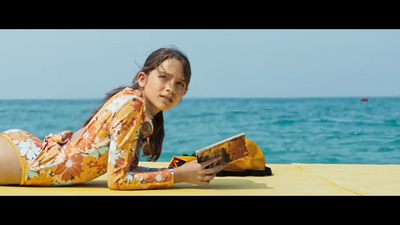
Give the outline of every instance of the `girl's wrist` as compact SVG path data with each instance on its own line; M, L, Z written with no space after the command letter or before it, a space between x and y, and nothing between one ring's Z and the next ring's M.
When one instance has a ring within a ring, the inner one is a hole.
M174 178L174 183L178 183L182 182L181 177L181 168L179 167L175 167L177 168L173 168Z

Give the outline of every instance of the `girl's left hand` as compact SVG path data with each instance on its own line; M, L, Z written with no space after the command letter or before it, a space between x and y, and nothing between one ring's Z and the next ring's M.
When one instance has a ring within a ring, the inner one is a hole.
M220 165L216 166L212 166L212 165L222 158L220 157L216 157L200 163L195 160L188 162L181 166L174 169L175 183L184 182L195 184L204 185L208 185L218 172L226 166ZM206 167L210 166L209 168Z

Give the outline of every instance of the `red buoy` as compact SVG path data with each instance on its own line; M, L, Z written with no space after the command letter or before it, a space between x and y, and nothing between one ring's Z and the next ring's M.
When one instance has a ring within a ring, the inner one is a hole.
M368 101L368 99L366 98L361 98L361 101Z

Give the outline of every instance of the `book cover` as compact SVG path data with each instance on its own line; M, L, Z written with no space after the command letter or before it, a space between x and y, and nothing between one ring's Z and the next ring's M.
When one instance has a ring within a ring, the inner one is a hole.
M202 162L217 156L222 156L222 159L218 161L216 165L223 165L244 157L249 156L249 152L246 146L245 139L245 133L241 133L231 137L196 151L194 152L198 162Z

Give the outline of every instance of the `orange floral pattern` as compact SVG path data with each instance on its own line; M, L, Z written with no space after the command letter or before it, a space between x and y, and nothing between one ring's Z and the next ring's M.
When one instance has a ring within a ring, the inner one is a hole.
M80 136L75 143L71 143L72 131L65 131L55 134L48 134L43 141L28 132L17 129L7 130L0 134L14 143L20 156L23 173L20 185L27 185L47 186L54 185L71 185L89 181L107 173L109 189L145 189L167 187L172 185L174 181L172 168L148 168L138 166L141 149L139 144L140 128L145 120L151 121L151 115L147 110L141 95L141 91L126 88L108 100L83 130Z

